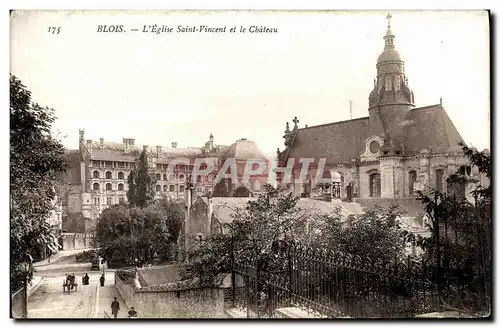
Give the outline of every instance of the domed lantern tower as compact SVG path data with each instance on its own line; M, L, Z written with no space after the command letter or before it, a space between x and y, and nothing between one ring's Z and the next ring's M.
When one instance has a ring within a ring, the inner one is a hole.
M383 155L402 155L404 149L403 145L404 135L404 126L406 125L409 111L415 107L413 93L408 86L408 80L405 74L405 65L403 60L394 43L395 35L391 29L390 20L392 16L388 13L387 18L388 23L386 34L384 37L385 45L383 52L379 55L376 66L377 72L377 76L374 82L374 88L369 96L369 104L370 122L374 130L374 134L384 137L385 141L384 145L381 149Z

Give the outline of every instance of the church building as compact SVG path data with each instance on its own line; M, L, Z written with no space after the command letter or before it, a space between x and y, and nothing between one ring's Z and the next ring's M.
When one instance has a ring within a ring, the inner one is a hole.
M415 198L417 191L427 192L430 188L446 193L447 187L446 178L460 170L472 178L480 179L477 167L470 167L469 159L465 157L459 145L463 140L441 103L424 107L415 107L415 93L411 90L405 71L405 63L396 47L394 34L391 28L389 14L386 34L383 38L385 45L376 62L376 76L372 90L369 96L368 116L360 118L314 126L299 128L297 116L293 119L294 126L291 130L287 122L284 138L286 147L284 151L278 150L278 162L281 167L291 165L289 161L293 159L294 164L292 177L296 180L282 182L280 186L284 191L308 197L315 192L318 178L329 178L334 175L339 177L339 198L350 200L382 198L390 199ZM314 163L309 165L306 180L297 181L301 167L300 158L314 158ZM322 167L320 159L325 159L325 170L317 175L318 168ZM284 176L278 173L278 180Z

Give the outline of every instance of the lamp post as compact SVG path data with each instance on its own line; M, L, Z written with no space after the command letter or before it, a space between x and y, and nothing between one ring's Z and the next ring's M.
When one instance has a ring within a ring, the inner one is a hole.
M32 258L29 254L28 256L28 260L27 261L22 263L22 267L25 274L24 281L24 309L23 318L27 318L28 316L28 292L27 287L28 289L28 283L32 270L32 262L33 262Z

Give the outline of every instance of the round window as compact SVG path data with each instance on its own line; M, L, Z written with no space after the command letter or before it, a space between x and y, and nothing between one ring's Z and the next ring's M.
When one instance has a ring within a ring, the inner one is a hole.
M370 144L370 151L375 154L376 153L378 152L380 148L380 144L376 141L372 141Z

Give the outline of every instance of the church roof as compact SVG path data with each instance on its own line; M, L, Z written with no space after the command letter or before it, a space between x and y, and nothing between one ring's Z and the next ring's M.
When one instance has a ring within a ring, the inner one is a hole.
M362 118L338 122L298 129L290 152L288 158L326 158L328 164L333 164L350 162L353 158L358 158L363 151L365 141L369 136L369 117Z
M433 153L446 153L452 148L456 147L463 140L459 133L443 107L439 104L410 110L410 119L411 123L408 127L406 134L405 149L405 154L418 154L420 150L425 149L432 150Z
M365 141L369 136L370 124L369 117L298 129L287 158L326 158L328 164L336 164L349 163L352 159L359 158L365 149ZM405 149L405 155L417 154L423 149L432 150L433 153L445 153L464 141L444 109L441 105L434 105L425 107L412 109L409 116L409 120L406 132Z

